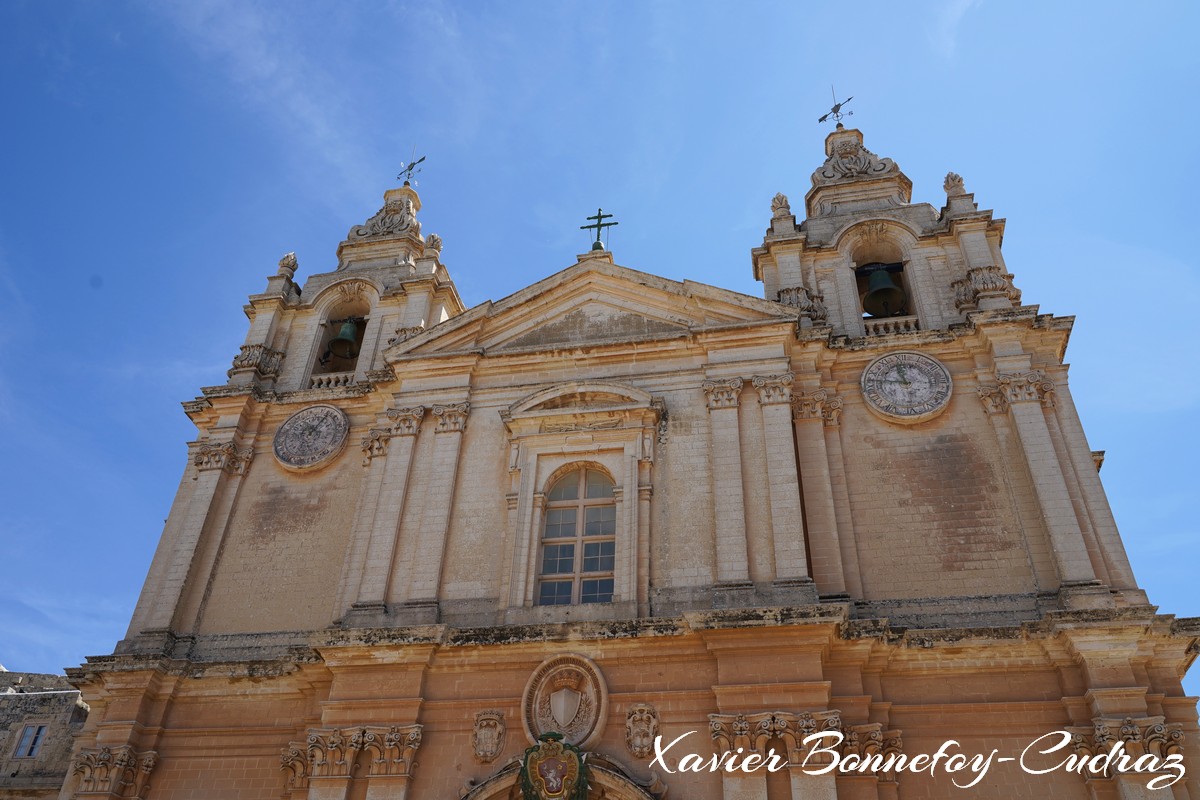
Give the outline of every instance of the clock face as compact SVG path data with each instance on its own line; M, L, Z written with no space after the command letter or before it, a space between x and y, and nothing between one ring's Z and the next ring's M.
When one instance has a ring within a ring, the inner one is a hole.
M295 469L305 469L318 466L337 456L344 446L349 430L349 421L344 412L334 406L316 405L304 409L294 414L282 424L275 435L273 448L275 456L283 466Z
M917 352L891 352L873 360L862 373L861 386L868 408L889 421L911 423L927 420L942 412L947 406L952 392L952 379L946 367L935 359Z

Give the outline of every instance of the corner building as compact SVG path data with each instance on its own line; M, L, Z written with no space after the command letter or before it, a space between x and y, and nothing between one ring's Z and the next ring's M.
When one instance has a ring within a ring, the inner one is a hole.
M441 237L421 234L419 195L408 185L387 191L383 208L340 243L337 267L297 285L292 254L246 307L250 330L225 382L183 406L197 428L179 489L125 640L69 675L91 709L61 798L392 800L507 800L522 796L521 756L539 735L555 730L584 754L592 800L1019 797L1200 799L1196 703L1179 682L1197 651L1200 621L1159 614L1134 579L1069 389L1063 358L1073 321L1025 304L1000 253L1005 222L979 209L958 175L947 175L945 207L911 202L911 183L893 161L866 150L859 130L831 132L798 222L785 195L774 197L766 236L751 256L764 298L620 267L604 249L504 299L465 309L441 257ZM802 739L814 731L841 733L838 756L934 753L949 738L964 752L1015 757L1036 738L1061 729L1074 735L1065 755L1103 753L1119 740L1130 754L1182 755L1191 771L1167 790L1147 790L1148 775L1025 774L1016 763L996 763L970 792L956 788L943 770L816 774ZM651 763L653 737L683 737L665 760L730 751L787 754L794 766L771 772L671 772Z

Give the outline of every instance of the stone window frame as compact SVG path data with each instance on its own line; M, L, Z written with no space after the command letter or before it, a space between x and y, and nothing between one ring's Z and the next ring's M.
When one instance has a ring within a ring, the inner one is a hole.
M507 622L530 623L581 619L631 619L648 613L651 477L659 424L666 412L662 399L625 384L583 381L563 383L535 392L500 412L509 436L508 527L502 550L500 605ZM613 600L609 603L536 606L546 494L554 479L573 469L590 465L607 473L613 480L617 522Z
M588 462L566 465L551 476L544 487L545 500L540 526L538 571L534 597L537 606L587 605L598 602L611 602L615 592L615 552L618 535L615 517L616 505L616 483L607 470ZM572 558L573 566L571 573L545 573L545 551L547 546L573 544ZM614 569L585 571L584 562L587 544L604 544L611 542L614 546ZM548 537L546 533L551 512L568 508L577 511L571 537ZM587 534L587 511L596 508L610 508L614 510L613 533ZM565 582L569 580L572 584L570 603L542 603L541 588L543 584ZM614 585L607 601L585 601L582 596L584 582L588 580L613 580ZM551 499L554 488L570 476L575 476L580 490L576 498L564 500ZM587 497L588 475L597 473L603 476L612 489L610 494L597 497Z

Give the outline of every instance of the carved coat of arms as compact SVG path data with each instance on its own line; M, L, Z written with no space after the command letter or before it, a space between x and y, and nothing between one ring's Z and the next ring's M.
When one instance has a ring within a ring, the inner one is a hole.
M526 750L522 763L521 776L522 800L585 800L588 792L587 768L581 752L575 746L563 741L562 733L548 732L539 736L537 743Z
M506 730L503 712L492 710L476 713L473 735L474 752L476 759L483 763L489 763L497 758L503 750Z
M607 690L599 671L593 662L583 656L563 655L547 659L532 675L524 693L522 708L524 722L530 741L536 741L538 737L547 732L559 732L567 743L582 747L599 736L601 724L606 716Z

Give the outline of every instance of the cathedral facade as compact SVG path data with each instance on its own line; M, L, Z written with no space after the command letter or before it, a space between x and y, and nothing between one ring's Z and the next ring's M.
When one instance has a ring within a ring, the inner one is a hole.
M1196 703L1179 682L1197 651L1200 621L1159 614L1135 581L1071 396L1064 356L1073 321L1024 303L1000 252L1005 222L979 209L958 175L947 175L943 208L911 202L912 184L895 163L864 148L861 132L837 126L806 194L801 222L782 193L771 202L769 226L751 261L763 298L624 268L599 245L571 266L502 300L465 308L441 256L441 237L421 234L420 198L409 184L386 192L382 209L340 243L336 269L297 282L291 253L246 307L251 327L225 382L183 405L198 431L126 639L68 674L91 708L61 798L408 800L911 798L972 797L1200 798ZM1097 762L1116 748L1143 768ZM950 771L953 752L972 766Z

